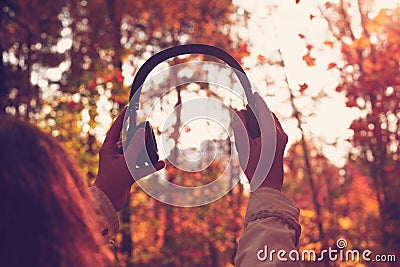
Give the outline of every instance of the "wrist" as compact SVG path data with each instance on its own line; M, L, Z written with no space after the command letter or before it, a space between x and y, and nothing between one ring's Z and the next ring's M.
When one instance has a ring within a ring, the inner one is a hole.
M284 176L283 170L283 166L278 168L277 168L273 166L261 185L259 186L262 187L268 187L273 188L277 190L282 191L283 180Z
M275 189L279 191L282 191L282 184L280 184L276 182L274 182L273 178L271 178L267 176L264 181L260 186L261 187L267 187Z

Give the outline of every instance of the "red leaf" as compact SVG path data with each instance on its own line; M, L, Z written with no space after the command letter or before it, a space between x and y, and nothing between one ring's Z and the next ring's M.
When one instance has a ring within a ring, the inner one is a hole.
M327 70L329 70L336 67L338 65L334 62L332 62L328 64Z
M308 84L304 83L301 85L299 83L300 89L298 90L302 93L308 88Z
M302 39L305 39L306 36L304 34L300 34L299 32L298 36Z
M357 102L353 99L348 99L346 102L346 106L349 107L356 107L357 106Z
M296 4L298 4L300 1L301 0L296 0Z
M305 55L304 55L302 59L306 62L306 64L310 67L314 66L315 64L316 59L311 56L310 51Z
M307 45L306 46L307 50L309 50L310 51L313 47L313 45L309 44Z
M312 19L316 16L314 15L310 14L309 18L311 19L309 20L314 20Z
M342 92L344 88L342 87L344 86L338 85L335 89L336 92Z
M116 77L119 82L123 82L124 78L122 74L122 71L119 71L116 75Z

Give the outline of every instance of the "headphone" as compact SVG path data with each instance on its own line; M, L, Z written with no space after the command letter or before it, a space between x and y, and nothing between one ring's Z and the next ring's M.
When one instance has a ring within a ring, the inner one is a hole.
M243 69L237 61L229 54L225 51L217 47L203 44L189 44L172 47L164 50L157 53L148 59L139 69L133 81L130 92L127 114L129 122L129 127L126 133L127 145L136 131L141 128L145 128L145 146L139 155L135 165L140 166L155 164L159 159L158 151L155 136L152 128L149 122L145 121L137 124L136 117L136 112L139 108L139 96L146 78L148 75L156 66L164 61L177 56L187 54L204 54L213 56L223 61L233 69L241 84L244 90L248 104L247 108L241 111L244 115L248 131L251 137L255 138L261 135L259 126L256 118L258 115L255 108L255 99L251 89L251 84Z

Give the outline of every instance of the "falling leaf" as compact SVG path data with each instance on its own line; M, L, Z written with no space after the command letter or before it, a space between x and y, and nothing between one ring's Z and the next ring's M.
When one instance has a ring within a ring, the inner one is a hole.
M325 40L323 43L323 44L328 46L332 48L333 48L334 44L334 42L333 41Z
M338 65L334 62L332 62L328 64L327 70L329 70L336 67Z
M310 51L313 47L313 45L309 44L306 45L307 50L309 50Z
M300 1L301 0L296 0L296 4L298 4Z
M335 89L336 92L342 92L344 89L342 85L338 85Z
M315 64L316 59L311 56L310 51L305 55L304 55L302 59L306 62L306 64L310 67L314 66Z
M298 35L301 39L305 39L306 36L303 34L299 33Z
M314 20L312 19L316 16L311 14L309 16L310 20Z
M303 84L299 84L300 88L299 90L302 94L308 87L308 84L304 83Z
M257 58L257 60L261 62L265 62L266 60L265 56L261 55L258 55Z

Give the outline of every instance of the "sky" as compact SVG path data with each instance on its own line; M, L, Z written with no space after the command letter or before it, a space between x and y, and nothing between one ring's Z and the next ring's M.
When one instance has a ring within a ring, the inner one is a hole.
M327 1L315 0L301 0L297 5L295 0L267 0L263 1L251 0L234 0L235 4L240 7L239 12L248 11L250 15L247 29L242 32L243 37L248 38L251 44L251 56L244 60L244 65L249 68L248 74L252 80L267 95L266 100L271 110L276 113L282 121L283 128L289 134L289 145L300 139L300 134L296 120L291 115L292 111L287 98L287 93L282 88L266 85L265 76L272 78L281 76L268 68L253 67L259 54L268 57L274 54L277 48L281 49L285 65L285 70L290 88L297 90L301 84L308 84L306 95L317 95L320 90L328 95L317 103L311 110L307 110L312 104L310 97L300 98L296 103L301 110L306 112L312 112L316 114L305 119L306 123L305 128L307 136L312 136L315 142L323 152L325 156L338 166L344 166L345 158L351 146L346 140L351 136L352 132L348 129L351 123L360 113L356 110L345 107L345 96L334 91L340 80L339 72L335 69L327 70L328 63L335 62L340 66L340 47L336 46L332 48L322 45L325 40L333 40L329 33L326 22L321 16L318 6L323 4ZM316 59L316 65L312 67L307 66L301 57L306 54L305 40L317 48L312 50L313 55ZM377 13L381 8L394 8L400 5L400 0L381 0L375 2L373 10ZM356 19L353 26L357 33ZM305 39L300 38L299 34L306 35ZM275 4L277 8L267 8ZM356 10L348 11L356 14ZM328 144L336 141L335 145ZM311 20L310 15L314 16Z
M298 90L301 84L307 83L308 87L304 97L300 97L295 104L305 114L312 112L316 115L304 118L306 123L303 128L307 137L313 136L316 144L324 151L326 156L337 165L344 165L344 158L350 146L345 139L349 137L348 127L355 116L351 110L345 107L345 100L344 96L334 92L340 78L337 71L327 70L327 65L331 62L337 62L340 58L340 52L338 48L322 47L323 42L331 39L327 32L327 25L324 19L320 18L317 6L317 1L302 1L298 4L293 1L238 1L238 5L251 13L248 32L253 48L252 56L243 63L248 64L254 64L255 56L259 54L269 57L280 47L285 66L285 72L291 90ZM285 85L271 88L267 85L263 88L265 76L264 72L268 72L268 68L261 70L250 68L248 72L256 84L260 84L261 90L275 96L265 99L273 112L277 113L282 122L283 127L289 136L289 146L299 140L301 136L297 121L292 115L292 109L287 98L288 92ZM301 57L307 53L305 41L298 34L305 34L307 42L312 44L320 50L313 49L313 55L316 59L316 66L308 67ZM314 106L310 95L316 96L321 90L328 96ZM272 2L279 3L276 8L268 10L267 5L271 5ZM337 144L329 149L327 144L336 140ZM269 79L274 80L274 74L270 74ZM282 73L275 76L282 80ZM315 16L311 21L310 13Z

